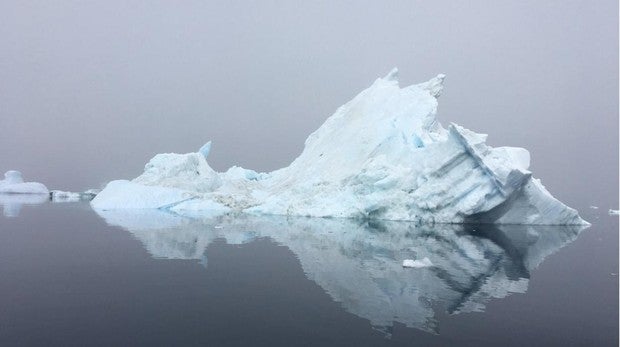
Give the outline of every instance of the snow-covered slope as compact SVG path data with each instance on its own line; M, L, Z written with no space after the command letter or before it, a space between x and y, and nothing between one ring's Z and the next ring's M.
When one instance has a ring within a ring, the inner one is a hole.
M442 91L444 76L439 75L425 83L399 88L398 73L395 69L340 108L316 131L307 138L303 152L288 167L269 173L259 173L234 166L225 173L215 172L205 161L211 149L210 142L196 153L182 154L158 154L146 165L144 173L132 181L113 181L91 202L95 209L152 208L165 209L181 214L244 212L254 214L264 214L397 220L448 223L479 222L505 224L585 224L576 211L566 206L551 196L538 180L533 179L529 170L529 153L526 149L507 147L493 148L485 144L486 137L452 123L445 129L436 119L438 99Z
M11 170L4 173L5 179L0 181L0 194L49 194L47 187L41 183L35 182L24 182L20 171Z

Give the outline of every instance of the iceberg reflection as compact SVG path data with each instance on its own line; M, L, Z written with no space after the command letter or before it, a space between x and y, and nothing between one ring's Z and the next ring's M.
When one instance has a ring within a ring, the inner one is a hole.
M316 283L348 312L369 320L375 328L389 331L394 322L431 332L437 332L435 311L443 307L451 314L463 312L483 311L487 302L493 298L502 298L512 293L523 293L527 290L530 272L548 256L575 239L584 226L416 225L412 223L377 221L361 221L346 219L290 218L274 216L222 216L214 218L188 218L156 210L112 210L97 212L108 224L126 229L138 239L153 257L169 259L202 259L206 265L207 247L216 239L225 239L228 244L244 244L260 237L267 237L287 247L297 256L307 277ZM404 259L418 259L428 257L434 266L421 269L406 269L401 266Z
M45 194L4 194L0 193L0 203L3 207L3 213L5 217L18 217L20 212L23 205L33 205L45 203L49 200L49 195Z

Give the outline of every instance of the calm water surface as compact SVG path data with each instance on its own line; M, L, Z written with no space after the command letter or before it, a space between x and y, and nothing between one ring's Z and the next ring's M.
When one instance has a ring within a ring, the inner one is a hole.
M594 225L587 229L565 227L417 226L409 223L371 222L280 217L186 218L155 211L137 212L94 212L87 203L20 205L37 201L15 201L3 199L4 217L0 217L0 346L29 345L357 345L450 345L618 345L618 217L608 216L604 210L588 210L583 213ZM429 257L435 266L421 269L402 269L402 259Z

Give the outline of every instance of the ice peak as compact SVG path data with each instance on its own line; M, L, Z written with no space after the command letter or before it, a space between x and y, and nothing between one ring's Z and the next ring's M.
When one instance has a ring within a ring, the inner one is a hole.
M443 83L446 76L445 74L438 74L437 76L431 79L426 82L421 83L417 85L416 86L429 92L433 97L438 98L441 94L443 90Z
M399 82L399 71L397 67L394 67L383 79L387 81Z
M207 159L208 156L210 152L211 146L212 141L208 141L207 143L202 146L199 150L199 154L200 153Z

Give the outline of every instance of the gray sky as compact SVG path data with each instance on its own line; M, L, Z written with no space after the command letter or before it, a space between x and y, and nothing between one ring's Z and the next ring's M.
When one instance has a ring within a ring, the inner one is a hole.
M554 194L569 204L616 203L618 188L618 1L200 1L107 1L89 2L45 1L0 1L0 170L17 169L52 188L74 190L96 187L112 179L136 177L155 153L195 151L208 140L214 140L209 164L221 171L234 164L266 172L286 165L301 152L305 138L341 105L397 65L401 72L401 85L421 82L439 73L447 73L446 86L440 101L439 116L443 123L455 122L473 130L490 134L490 144L520 146L531 150L533 171Z

